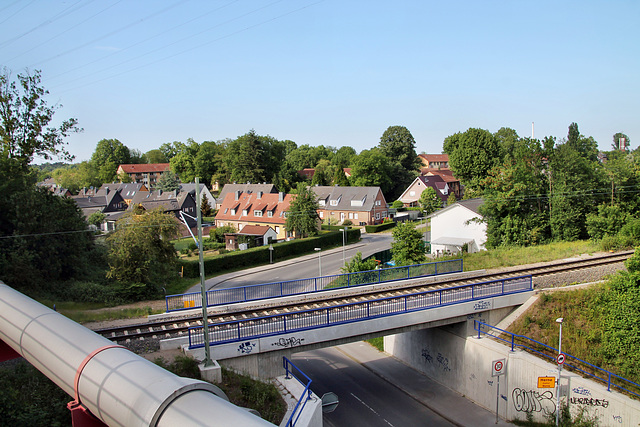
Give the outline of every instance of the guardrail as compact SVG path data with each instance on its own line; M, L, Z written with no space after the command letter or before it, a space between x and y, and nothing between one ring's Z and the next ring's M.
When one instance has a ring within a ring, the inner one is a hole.
M474 323L474 328L478 333L478 338L481 338L481 334L488 335L511 346L511 351L515 351L516 347L529 351L550 360L555 364L558 351L556 348L541 343L526 336L512 333L480 321L475 320ZM590 378L596 379L607 385L607 390L611 391L611 386L640 398L640 384L638 384L569 354L565 353L566 357L563 367L567 367L581 373ZM579 367L576 363L570 363L569 359L579 362L584 368ZM511 339L506 339L500 336L501 333L507 335ZM620 385L615 383L616 380L627 386ZM625 388L633 386L635 391ZM537 345L539 349L533 348L533 344ZM606 379L595 374L604 375ZM590 369L594 372L589 372L584 369ZM516 342L516 340L524 341L524 343ZM487 327L487 331L483 330L483 327ZM493 331L499 331L498 335ZM545 353L545 351L551 353L551 355Z
M433 276L463 271L463 259L456 259L408 266L388 268L359 272L263 284L213 290L206 292L207 307L272 298L318 292L333 289L352 287L413 278ZM165 296L166 311L170 312L202 307L202 300L200 292Z
M323 308L228 322L209 325L209 344L220 344L325 327L439 307L491 297L513 294L532 290L532 276L530 275L428 291L411 294ZM203 326L189 327L189 348L204 347L204 337Z
M285 425L288 427L294 427L305 406L307 401L311 398L312 390L311 392L310 387L312 380L303 372L289 360L285 357L283 357L283 366L285 370L285 375L287 379L293 377L305 387L305 388L287 422ZM306 384L296 376L294 372L290 367L291 366L307 380Z

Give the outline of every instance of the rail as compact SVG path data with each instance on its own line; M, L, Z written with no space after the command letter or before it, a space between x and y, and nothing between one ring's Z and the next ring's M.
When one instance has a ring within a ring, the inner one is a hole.
M526 336L512 333L480 321L475 320L474 323L474 328L478 333L478 338L481 338L481 334L488 335L511 346L511 351L515 351L516 347L529 351L545 358L552 360L555 364L558 349L541 343ZM604 369L596 366L569 354L565 353L566 359L562 367L567 367L573 370L581 373L590 378L595 379L607 385L607 390L611 391L611 386L640 398L640 385ZM510 339L503 338L500 334L507 335ZM613 381L617 381L626 386L617 384ZM633 387L635 391L631 390L625 387ZM532 347L533 345L537 345L539 349ZM550 352L552 355L546 354L544 351ZM604 375L606 378L601 377L597 375ZM493 331L498 331L501 333L497 334ZM487 326L487 331L482 329ZM575 361L572 364L569 360ZM593 373L586 370L590 369ZM518 340L524 342L515 342ZM582 367L578 366L579 363Z
M524 292L533 290L532 276L530 275L465 285L367 301L322 308L219 323L209 325L209 342L214 345L288 333L319 328L389 316L461 303L480 299ZM203 326L189 327L189 349L204 347Z
M401 280L459 272L463 271L463 259L456 259L415 265L380 269L361 272L349 273L288 281L213 290L206 292L207 307L266 299L325 291L331 289L345 288ZM201 292L183 294L169 295L165 297L167 312L184 310L202 307Z
M287 379L294 377L301 385L305 387L303 392L299 399L286 424L287 427L294 427L307 402L311 397L312 392L310 388L312 381L309 377L296 366L291 361L285 357L283 357L283 366L285 370L285 375ZM294 372L290 367L292 367L306 379L306 384L296 376Z

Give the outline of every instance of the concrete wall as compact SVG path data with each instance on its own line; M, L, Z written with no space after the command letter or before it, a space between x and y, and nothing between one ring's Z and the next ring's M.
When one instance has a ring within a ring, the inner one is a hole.
M545 421L545 414L556 412L556 388L537 388L537 377L557 376L557 366L522 351L511 352L509 348L487 337L480 339L466 336L474 319L482 320L488 313L470 315L467 322L424 330L414 331L385 337L385 350L394 356L439 382L457 391L478 404L494 412L496 408L496 393L498 378L492 376L492 361L506 358L506 374L500 377L499 415L508 420L518 419L525 420L529 410L537 421ZM614 391L610 392L603 385L563 370L561 384L565 393L561 393L561 401L568 402L573 414L583 405L590 415L596 415L603 426L636 426L640 417L640 403ZM483 319L489 323L491 319Z

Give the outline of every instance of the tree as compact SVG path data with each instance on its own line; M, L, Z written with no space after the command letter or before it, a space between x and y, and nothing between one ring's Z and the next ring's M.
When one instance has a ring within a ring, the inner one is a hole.
M129 164L131 160L130 151L123 143L116 139L103 139L98 142L90 161L91 165L97 170L99 180L103 183L112 182L116 179L117 171L118 166L122 164Z
M411 223L400 223L393 229L392 233L394 240L391 244L391 249L396 266L413 265L425 262L426 258L424 251L424 246L422 242L422 235Z
M145 156L148 162L148 163L152 164L161 163L168 163L168 160L162 151L158 149L153 149L144 154L146 155Z
M353 186L379 186L386 197L387 192L391 190L393 186L393 182L390 176L392 171L388 158L376 148L369 150L363 150L352 163L352 172L351 182Z
M210 204L206 195L207 194L202 194L200 207L201 213L203 217L207 217L211 216L212 212L212 208Z
M55 169L51 174L51 176L60 187L66 188L72 193L77 193L81 188L99 187L101 183L97 175L97 171L91 165L87 160L74 165L69 165Z
M26 73L17 75L18 82L12 81L10 73L6 67L0 75L0 115L1 119L0 140L2 151L0 170L8 174L14 175L15 173L26 174L28 166L36 155L48 160L54 156L66 160L71 161L74 157L64 149L64 140L69 134L83 131L77 125L77 119L73 118L65 120L57 127L48 127L53 118L55 111L59 109L61 105L48 106L44 98L49 92L40 86L41 78L40 70L36 70L33 74Z
M137 214L133 212L128 212L116 222L116 230L107 237L109 268L107 277L115 280L121 285L133 285L137 288L136 295L142 298L154 296L159 292L160 287L170 281L176 274L175 268L177 257L175 250L170 241L178 235L178 223L175 217L159 208L154 210Z
M338 167L335 171L334 176L333 174L332 184L338 186L345 187L350 185L349 181L345 173L343 168Z
M105 221L106 217L105 213L99 212L94 212L87 218L87 222L91 225L93 225L99 228L101 224Z
M304 237L308 235L316 235L318 232L318 224L319 216L317 212L319 208L317 196L310 187L308 187L303 183L298 183L297 187L297 191L289 205L289 209L286 215L286 223L285 227L287 231L295 233L296 237Z
M415 141L409 130L403 126L390 126L385 131L381 137L378 147L382 153L389 158L400 163L405 170L412 171L417 170L421 167L421 162L418 157L415 150Z
M194 162L194 157L190 153L186 152L180 152L170 159L171 171L180 178L180 181L187 183L194 181L196 174Z
M362 254L359 250L345 266L341 267L341 271L344 273L353 273L357 272L374 270L376 267L376 260L372 258L362 261Z
M428 187L421 193L418 203L419 202L420 206L426 213L428 215L434 212L442 207L442 202L436 193L433 187Z
M394 209L400 209L404 207L403 202L399 200L394 200L391 206Z
M171 171L164 171L161 175L156 182L154 190L173 191L179 188L180 183L176 174Z
M256 183L271 181L265 177L265 168L267 153L267 149L260 138L253 129L251 131L230 142L225 154L225 161L230 171L230 180L243 183L247 182Z
M620 150L624 151L628 153L629 151L630 141L629 137L625 134L621 132L620 132L613 134L613 142L612 146L613 150Z
M452 192L451 192L448 197L446 203L447 206L449 206L457 202L457 199L454 193Z

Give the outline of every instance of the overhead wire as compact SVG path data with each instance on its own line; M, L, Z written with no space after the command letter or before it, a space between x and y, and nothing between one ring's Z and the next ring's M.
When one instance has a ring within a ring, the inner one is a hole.
M15 16L17 15L32 4L37 0L33 0L27 4L12 14L2 21L0 21L0 25L3 24L11 19Z

